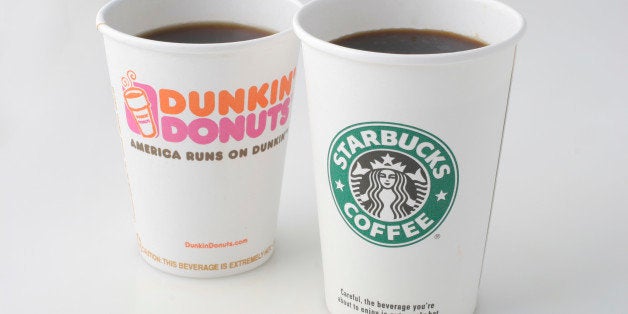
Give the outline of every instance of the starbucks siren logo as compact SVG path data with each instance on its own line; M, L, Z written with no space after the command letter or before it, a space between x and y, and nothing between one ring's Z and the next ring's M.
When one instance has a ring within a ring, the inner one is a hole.
M458 170L455 158L448 146L435 136L423 130L402 124L379 122L370 122L353 125L343 130L335 137L330 146L328 158L329 182L339 213L351 229L365 240L378 245L389 247L406 246L420 241L437 229L445 219L453 204L456 195L458 182Z

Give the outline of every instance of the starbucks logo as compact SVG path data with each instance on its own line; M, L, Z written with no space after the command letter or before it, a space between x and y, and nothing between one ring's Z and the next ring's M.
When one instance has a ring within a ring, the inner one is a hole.
M389 247L400 247L419 242L437 229L444 221L453 205L457 190L458 180L458 170L455 157L447 145L431 133L406 125L381 122L370 122L353 125L341 131L331 143L328 156L329 184L340 215L351 229L362 238L377 245Z

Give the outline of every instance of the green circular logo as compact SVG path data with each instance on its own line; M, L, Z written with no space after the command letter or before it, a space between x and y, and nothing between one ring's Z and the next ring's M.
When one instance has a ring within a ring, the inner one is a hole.
M453 205L457 191L459 173L455 157L447 145L436 136L426 131L407 125L384 122L367 122L350 126L339 132L332 141L328 154L328 176L331 191L339 213L350 228L362 238L374 244L387 247L401 247L419 242L436 230L446 218Z

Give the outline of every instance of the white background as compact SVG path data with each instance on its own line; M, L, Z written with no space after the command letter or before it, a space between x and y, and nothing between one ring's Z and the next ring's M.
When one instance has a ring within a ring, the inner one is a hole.
M131 208L101 37L93 25L96 13L106 0L0 0L0 313L325 313L309 139L310 129L302 74L298 76L274 257L259 269L234 277L212 280L183 279L162 273L143 263L136 246ZM507 0L509 4L524 14L530 28L519 46L495 200L477 314L540 313L624 313L628 312L628 18L628 2L620 0L594 1L539 1Z

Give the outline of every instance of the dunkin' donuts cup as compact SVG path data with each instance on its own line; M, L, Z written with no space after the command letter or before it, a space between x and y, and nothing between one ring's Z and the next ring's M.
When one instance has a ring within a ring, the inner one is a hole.
M298 40L291 29L291 19L301 4L290 0L257 1L253 0L200 0L180 1L118 0L108 4L98 13L97 26L104 36L105 47L132 199L134 220L141 256L151 265L166 272L182 276L207 278L230 275L250 270L264 263L272 255L296 65L299 48ZM155 41L136 37L141 33L166 26L203 21L232 22L277 32L273 35L245 41L213 44L187 44Z
M326 298L331 313L398 313L447 314L472 313L475 307L509 94L516 44L524 31L524 21L520 14L501 3L489 0L316 0L304 6L294 18L294 28L302 43L308 104L311 121L314 162ZM481 39L490 45L482 48L454 53L414 55L376 53L340 47L328 41L353 33L388 28L407 28L443 30Z

